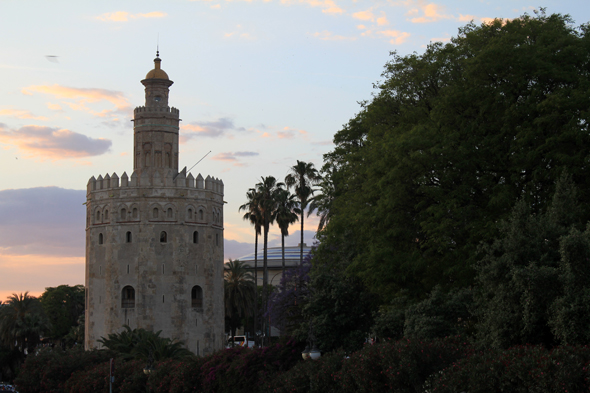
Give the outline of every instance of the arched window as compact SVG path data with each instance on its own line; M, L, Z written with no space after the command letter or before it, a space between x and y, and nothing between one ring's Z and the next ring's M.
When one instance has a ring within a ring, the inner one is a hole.
M104 215L105 221L109 219L109 213L108 209L106 209Z
M171 167L170 153L166 152L165 155L165 161L166 167Z
M120 219L122 220L126 220L127 216L127 212L125 208L121 209Z
M188 211L188 219L191 220L193 219L193 210L189 208Z
M168 208L167 211L167 217L171 219L172 217L173 219L173 210L170 208Z
M167 233L164 231L163 230L160 234L160 242L163 243L167 243Z
M126 242L128 243L132 243L132 234L129 230L126 234Z
M150 162L151 160L150 156L150 152L146 152L145 155L145 165L146 167L150 166Z
M154 208L153 211L153 218L158 218L159 212L158 213L158 208Z
M133 217L135 219L139 218L138 217L138 210L137 208L133 208L132 218Z
M99 233L98 240L98 244L103 244L103 234L101 233Z
M199 236L198 231L194 231L193 234L193 242L194 244L198 244L199 238Z
M100 211L97 211L96 214L96 222L99 223L100 221Z
M197 285L192 288L191 293L191 306L194 308L202 308L203 306L203 294L202 289L201 287Z
M122 308L134 308L135 306L135 291L133 287L131 286L125 286L122 291L122 302L121 304Z
M199 218L202 222L204 218L204 214L202 209L200 209L199 212Z

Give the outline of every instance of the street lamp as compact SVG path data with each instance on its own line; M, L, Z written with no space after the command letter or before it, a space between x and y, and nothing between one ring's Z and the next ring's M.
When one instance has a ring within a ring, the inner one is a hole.
M153 358L153 352L150 348L149 353L148 359L148 363L146 366L143 370L144 374L148 375L148 376L155 371L153 364L154 359Z

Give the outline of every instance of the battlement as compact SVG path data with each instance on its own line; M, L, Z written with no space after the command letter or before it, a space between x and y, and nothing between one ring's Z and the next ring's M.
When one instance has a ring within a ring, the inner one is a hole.
M135 115L139 114L160 113L169 113L177 116L179 115L179 111L177 108L173 107L153 107L139 106L134 109L134 113Z
M190 172L187 176L185 167L182 171L176 174L170 171L163 177L156 171L151 179L145 171L140 177L135 171L130 178L125 171L120 178L115 172L111 175L107 174L104 177L100 174L97 179L93 176L88 180L87 189L88 194L96 191L103 190L120 189L142 187L153 187L176 188L188 189L207 190L217 194L223 195L224 191L223 180L209 176L204 179L200 173L195 179Z

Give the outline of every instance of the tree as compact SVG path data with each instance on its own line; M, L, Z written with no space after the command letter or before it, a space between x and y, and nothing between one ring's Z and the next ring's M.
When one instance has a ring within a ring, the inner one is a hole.
M258 204L259 202L259 197L255 189L249 189L246 195L247 197L247 202L239 207L239 211L246 211L243 217L243 219L250 222L254 226L255 232L255 242L254 265L254 270L255 292L257 291L258 285L258 263L257 265L258 257L258 237L261 233L262 225L262 218L260 209ZM255 309L254 322L254 331L257 332L258 314L258 309ZM254 296L258 296L256 292Z
M297 207L297 203L295 200L295 195L291 194L288 190L282 190L277 193L277 206L275 215L277 224L281 231L282 261L282 275L285 275L285 249L284 238L289 235L288 229L291 224L295 223L298 219L297 215L301 212Z
M84 314L84 310L85 294L83 285L70 286L68 285L61 285L57 287L48 287L39 299L45 313L48 317L51 324L50 338L57 340L63 339L78 322L78 318Z
M285 179L285 183L289 189L293 187L299 201L299 206L301 217L301 231L300 254L300 265L303 261L304 228L304 213L310 197L314 191L312 187L322 179L315 168L313 163L308 163L297 160L297 164L290 168L289 172Z
M255 298L256 292L255 283L251 273L246 269L250 269L250 266L237 260L233 261L230 259L227 265L224 275L225 312L230 321L230 335L234 337L236 328L240 326L240 320L243 318L248 318L252 313L255 307Z
M477 288L474 307L478 320L477 329L479 342L488 347L503 348L521 344L542 344L549 347L562 341L578 343L580 337L590 337L588 326L582 323L586 317L564 321L564 316L574 307L581 311L578 303L563 302L572 299L571 294L581 294L587 291L587 283L570 285L572 268L580 266L580 272L587 270L586 256L590 254L589 244L585 236L580 236L580 208L576 190L569 176L563 175L558 182L552 204L547 212L534 214L528 204L522 201L515 206L510 217L500 223L500 234L491 244L482 246L483 257L475 266L477 274ZM565 324L580 329L576 337L569 334ZM563 334L553 334L557 329ZM564 283L567 290L564 298Z
M124 330L122 332L109 334L106 338L102 337L98 340L104 347L117 353L123 358L147 360L151 357L155 361L159 361L167 359L181 359L195 355L184 347L182 341L171 340L170 338L160 337L161 331L153 332L141 328L133 329L126 325L123 325Z
M8 297L8 301L4 303L0 306L0 339L2 343L12 349L17 349L24 356L25 353L32 353L34 349L40 341L40 337L51 327L44 313L38 298L30 296L26 292L19 295L15 293Z
M309 201L309 209L307 214L308 218L315 210L318 217L319 215L320 220L318 224L317 232L319 232L328 224L333 213L332 203L334 198L335 192L334 188L335 184L332 180L331 168L328 166L322 169L323 174L322 179L319 183L319 187L318 194L315 194Z
M507 218L518 200L523 200L533 214L544 212L550 203L557 179L565 167L569 170L582 198L590 197L590 178L586 176L590 154L590 95L590 78L587 60L590 55L590 30L587 26L575 27L568 16L540 14L511 20L498 20L480 25L468 24L447 44L431 43L423 54L396 55L387 65L372 101L362 103L361 111L334 136L335 149L324 157L334 185L333 212L319 248L338 247L351 237L358 243L357 252L346 272L360 278L387 303L405 289L412 300L420 300L438 284L444 290L472 285L475 277L473 266L479 258L477 245L498 235L497 223ZM590 206L584 206L580 213L582 220L590 218Z
M260 214L263 232L263 289L264 303L263 314L265 314L268 306L268 293L267 289L268 283L267 253L268 249L268 234L270 226L276 218L277 204L278 196L282 191L283 183L277 182L273 176L262 177L260 183L257 183L255 189L257 197L257 202Z

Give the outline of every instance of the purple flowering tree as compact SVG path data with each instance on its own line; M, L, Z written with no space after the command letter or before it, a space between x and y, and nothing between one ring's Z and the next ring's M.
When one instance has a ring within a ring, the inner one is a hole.
M302 321L302 309L307 300L309 291L308 285L310 280L309 274L312 266L310 253L303 259L303 263L286 271L282 277L278 288L270 294L269 305L265 318L269 318L271 325L281 330L281 335L292 335L294 330L298 328Z

